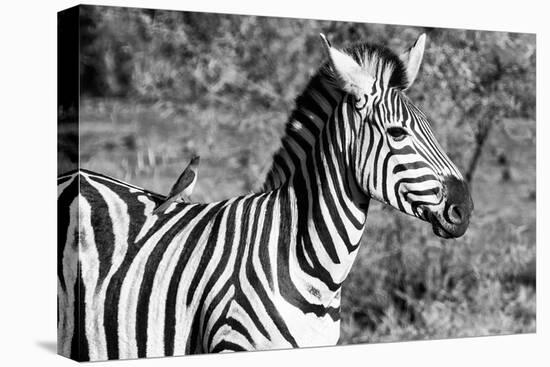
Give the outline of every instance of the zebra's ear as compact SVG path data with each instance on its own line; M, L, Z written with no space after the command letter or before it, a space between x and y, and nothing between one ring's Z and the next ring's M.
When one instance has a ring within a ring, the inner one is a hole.
M337 79L338 85L345 92L350 93L361 99L366 92L365 91L370 90L373 80L368 74L366 70L361 67L351 56L331 46L324 34L320 34L326 55Z
M406 68L407 77L408 83L404 89L408 89L412 84L417 76L423 56L425 47L426 34L421 34L415 43L407 52L403 53L400 57Z

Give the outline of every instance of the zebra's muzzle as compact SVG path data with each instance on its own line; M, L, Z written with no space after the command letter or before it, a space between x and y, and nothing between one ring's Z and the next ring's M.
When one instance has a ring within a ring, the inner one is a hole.
M454 235L446 230L439 222L437 219L432 222L432 229L434 233L435 234L439 237L446 239L453 238L459 236Z
M432 226L433 233L439 237L446 239L459 237L465 232L465 228L463 231L453 225L446 225L438 216L426 208L423 216L425 220L429 222Z
M462 236L468 228L471 213L473 209L473 205L468 186L465 182L454 177L450 176L444 181L446 195L445 199L440 207L434 210L424 209L424 218L432 224L433 232L438 236L444 238L456 238Z

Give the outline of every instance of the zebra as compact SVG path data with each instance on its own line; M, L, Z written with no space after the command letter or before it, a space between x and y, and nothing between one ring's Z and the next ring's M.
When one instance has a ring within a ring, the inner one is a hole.
M434 233L441 238L455 238L463 235L468 227L473 204L467 183L437 142L426 117L405 95L418 73L425 46L425 35L421 35L408 51L399 56L384 46L367 43L360 43L338 50L322 35L322 45L327 58L307 84L287 122L280 150L276 153L262 189L257 192L212 203L177 203L171 210L156 214L151 212L167 198L85 169L59 178L58 303L58 344L60 353L77 360L97 360L334 345L339 339L341 289L357 254L365 227L370 200L375 199L431 224Z

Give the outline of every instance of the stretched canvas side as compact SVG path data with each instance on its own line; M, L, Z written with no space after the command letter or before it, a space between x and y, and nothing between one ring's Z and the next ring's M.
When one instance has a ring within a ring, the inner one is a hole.
M58 158L58 208L57 212L58 220L58 255L57 259L58 279L58 354L79 361L86 360L86 339L83 335L84 331L84 296L81 281L81 264L79 260L79 244L78 240L79 216L79 179L77 173L80 164L79 153L79 94L80 90L79 79L79 17L80 7L76 6L65 10L58 13Z

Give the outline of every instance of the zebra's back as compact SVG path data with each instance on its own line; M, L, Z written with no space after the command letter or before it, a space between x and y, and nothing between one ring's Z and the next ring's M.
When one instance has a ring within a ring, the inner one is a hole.
M153 208L163 199L159 196L103 176L81 171L70 179L60 179L60 241L59 297L59 339L60 353L80 360L96 360L177 355L207 352L268 349L309 345L323 345L335 343L339 322L333 307L325 308L312 290L318 280L309 279L305 285L300 278L294 278L299 270L288 265L295 255L290 250L294 244L289 232L297 227L297 216L291 213L291 197L275 192L249 195L211 204L179 204L165 215L151 215Z

